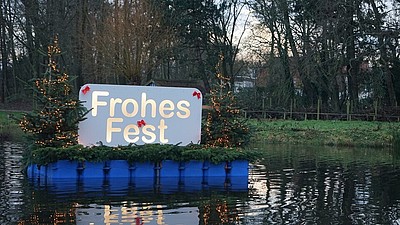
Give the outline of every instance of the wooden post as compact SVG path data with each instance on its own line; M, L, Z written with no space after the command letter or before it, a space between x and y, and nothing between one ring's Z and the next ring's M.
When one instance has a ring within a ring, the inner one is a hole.
M318 98L317 107L317 120L319 120L320 116L320 112L321 102L322 102L321 98Z
M293 101L293 108L295 111L296 107L296 98L294 98Z
M266 97L264 92L263 91L262 98L262 115L264 119L266 119L265 104L265 99Z
M290 117L292 120L293 116L292 118L293 108L293 99L291 100L290 111Z

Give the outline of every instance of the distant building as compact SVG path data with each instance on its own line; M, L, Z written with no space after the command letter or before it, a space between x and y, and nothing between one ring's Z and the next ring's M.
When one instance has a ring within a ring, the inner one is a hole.
M255 86L255 79L254 79L249 76L247 77L236 77L235 80L234 84L235 92L239 92L241 89L246 88L251 88Z
M234 91L237 92L244 88L252 88L255 86L256 82L256 73L254 69L249 69L244 73L243 73L240 75L235 77L234 87Z

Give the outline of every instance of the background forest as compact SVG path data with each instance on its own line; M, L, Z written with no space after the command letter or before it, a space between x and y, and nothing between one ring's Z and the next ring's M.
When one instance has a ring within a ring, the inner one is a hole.
M349 103L353 112L373 110L374 105L379 105L382 110L395 112L400 98L400 61L399 57L400 0L183 0L1 0L1 26L0 101L5 103L31 99L32 93L25 87L28 81L45 73L47 46L57 33L63 54L61 63L71 76L75 76L74 84L75 94L84 83L136 84L143 85L153 79L181 80L201 80L208 91L215 84L216 64L220 65L219 71L230 80L232 89L250 81L249 87L236 89L242 107L255 110L267 107L284 110L293 107L301 112L315 108L318 102L322 103L324 110L332 112L344 112Z

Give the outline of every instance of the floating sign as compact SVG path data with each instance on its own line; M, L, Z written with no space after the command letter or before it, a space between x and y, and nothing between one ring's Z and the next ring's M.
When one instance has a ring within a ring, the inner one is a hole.
M198 89L194 88L184 88L118 85L88 84L82 87L79 93L79 97L85 107L90 110L86 117L87 119L79 123L79 143L86 146L103 144L109 146L127 145L131 143L140 145L153 143L186 145L192 143L196 144L200 142L201 134L201 121L202 95Z

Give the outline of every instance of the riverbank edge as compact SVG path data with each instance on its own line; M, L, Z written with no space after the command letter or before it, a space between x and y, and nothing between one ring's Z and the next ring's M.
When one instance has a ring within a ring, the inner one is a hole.
M315 120L305 120L301 121L285 120L248 120L253 130L253 142L260 142L274 143L295 144L325 146L348 147L386 148L396 146L400 143L400 123L396 122L363 121Z
M300 121L288 120L268 120L248 119L249 124L252 128L253 132L252 142L282 143L289 144L319 145L328 146L364 147L379 148L391 147L400 142L400 123L396 122L360 121L318 120L304 120ZM11 110L0 110L0 141L6 141L27 142L27 136L22 131L13 117L17 118L22 115L25 111Z

